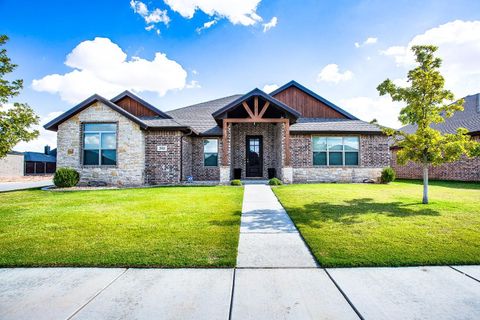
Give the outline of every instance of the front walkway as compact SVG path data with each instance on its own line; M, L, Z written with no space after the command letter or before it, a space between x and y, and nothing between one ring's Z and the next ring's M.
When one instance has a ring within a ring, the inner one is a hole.
M50 179L45 179L47 180L34 181L30 181L8 182L0 182L0 192L12 191L30 189L35 188L39 188L53 185L53 181Z
M245 189L237 269L157 269L91 268L20 268L0 269L0 319L224 319L477 319L480 312L480 266L384 268L359 268L325 269L318 267L295 227L268 186L246 185Z

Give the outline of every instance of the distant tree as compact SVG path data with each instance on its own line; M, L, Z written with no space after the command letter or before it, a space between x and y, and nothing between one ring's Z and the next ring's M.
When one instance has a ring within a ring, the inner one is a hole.
M412 46L418 66L408 72L409 87L396 86L391 80L387 79L376 88L382 96L389 94L393 101L402 101L407 104L400 112L399 120L404 125L414 125L418 128L415 133L409 134L391 129L385 129L386 133L395 139L395 145L401 148L397 151L398 163L403 164L410 161L422 164L423 170L423 203L428 204L428 171L429 165L437 165L459 160L463 155L470 157L479 155L480 151L479 144L471 139L466 128L458 128L456 134L443 134L439 131L431 128L431 124L441 123L458 111L463 110L463 99L450 103L455 98L451 91L444 89L445 80L439 71L442 60L434 55L438 48L432 45Z
M4 157L15 145L21 141L29 141L36 138L39 134L38 130L35 130L31 127L39 123L39 118L35 113L32 108L26 104L18 103L14 103L12 108L8 108L4 105L10 100L8 99L18 95L23 86L23 80L15 80L11 81L4 79L5 75L12 72L18 65L12 63L10 59L7 55L7 49L1 48L0 51L0 158ZM0 35L0 47L2 47L8 40L7 35Z

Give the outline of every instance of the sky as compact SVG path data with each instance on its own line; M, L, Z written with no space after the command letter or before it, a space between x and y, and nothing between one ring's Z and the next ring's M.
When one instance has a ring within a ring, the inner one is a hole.
M9 57L19 66L7 79L24 79L24 91L8 103L26 102L38 113L43 124L96 93L110 99L123 90L130 90L164 111L233 94L245 93L257 87L268 92L291 80L295 80L365 121L376 119L381 124L395 128L402 126L397 119L402 103L392 103L388 97L380 97L375 87L388 77L399 85L407 85L406 75L415 63L408 48L415 44L433 44L439 46L438 55L443 59L442 72L446 79L446 87L459 97L480 92L480 1L417 1L398 0L394 1L248 0L174 0L47 1L0 0L0 33L11 37L6 46ZM40 127L40 137L34 141L17 145L15 151L41 151L46 144L56 147L56 134Z

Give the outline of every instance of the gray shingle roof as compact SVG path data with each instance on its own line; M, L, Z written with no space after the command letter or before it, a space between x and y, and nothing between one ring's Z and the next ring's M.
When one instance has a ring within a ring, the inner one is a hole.
M318 132L333 133L337 132L364 133L377 133L379 134L383 132L378 126L361 120L339 119L317 118L299 118L297 122L290 127L290 132Z
M140 119L146 124L147 124L149 128L183 128L187 129L188 127L185 125L178 122L173 119L169 119L154 117L141 117Z
M451 118L447 118L444 123L434 124L431 127L442 132L443 133L456 133L457 128L461 127L465 128L471 132L480 132L480 106L479 108L480 100L480 93L476 93L478 94L468 96L464 98L464 111L459 111L455 113ZM416 126L412 125L408 125L399 129L399 130L409 134L416 132Z
M243 95L234 95L226 97L201 103L165 112L169 115L176 121L182 124L190 127L196 132L202 135L222 135L222 131L211 114L218 110L219 110L233 101L242 96Z

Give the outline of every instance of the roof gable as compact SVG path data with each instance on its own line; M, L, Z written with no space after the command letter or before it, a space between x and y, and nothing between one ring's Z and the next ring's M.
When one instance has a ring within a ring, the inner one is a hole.
M127 111L132 114L139 117L146 116L158 116L165 119L170 119L171 117L131 92L126 90L110 100L111 101Z
M298 111L293 109L287 105L280 101L267 94L261 90L257 88L231 102L222 108L212 113L212 116L217 119L225 117L228 112L238 107L245 101L253 97L260 97L267 101L272 105L288 114L291 118L296 119L302 115Z
M101 102L115 111L121 114L130 120L138 124L141 128L146 129L148 126L142 120L110 101L104 98L97 94L95 94L80 103L56 118L44 125L44 128L48 130L55 131L58 129L58 125L67 120L78 113L92 105L96 102Z
M300 112L303 117L307 117L316 118L320 117L327 118L345 118L353 120L359 120L357 118L331 102L293 80L273 91L270 95L281 101Z

